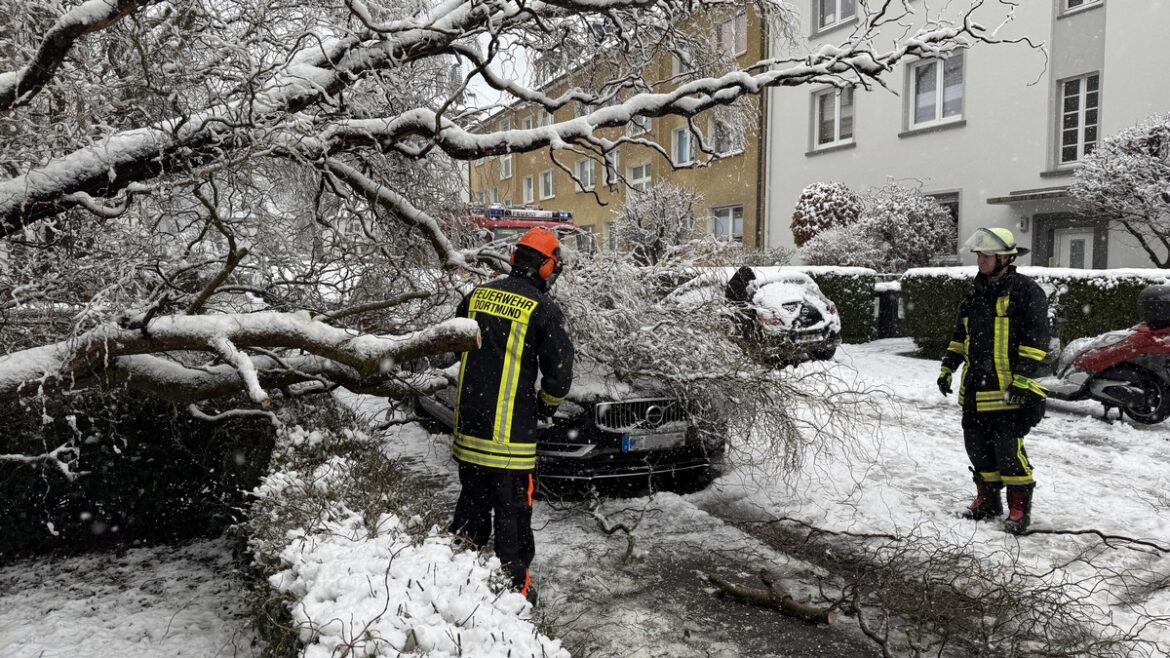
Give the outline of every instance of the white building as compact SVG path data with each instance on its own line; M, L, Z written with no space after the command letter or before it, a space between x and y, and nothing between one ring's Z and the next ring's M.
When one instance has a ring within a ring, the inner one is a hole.
M1080 158L1102 139L1155 114L1170 112L1170 52L1163 47L1170 24L1170 0L1028 0L1016 3L1015 20L999 32L1002 37L1026 36L1044 45L1048 55L1024 45L980 45L948 59L905 61L886 79L891 89L845 91L807 86L770 90L768 116L766 243L771 246L794 246L790 225L793 207L803 187L815 181L840 181L855 190L881 186L891 178L921 182L922 190L951 205L957 214L960 242L977 227L1007 227L1034 253L1021 259L1022 264L1092 268L1153 266L1130 235L1077 215L1066 191ZM805 43L774 43L777 54L808 52L820 43L841 43L859 24L857 0L795 0L804 24ZM986 25L997 25L1005 4L989 1L978 15ZM915 3L917 12L966 9L967 3Z

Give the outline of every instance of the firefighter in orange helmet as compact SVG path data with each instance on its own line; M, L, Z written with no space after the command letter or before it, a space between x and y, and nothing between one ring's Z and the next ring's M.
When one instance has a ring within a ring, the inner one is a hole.
M547 293L562 270L560 244L552 232L543 228L533 228L520 239L511 257L512 273L476 287L460 304L456 315L477 320L482 337L482 347L462 354L455 412L453 454L458 463L461 489L450 530L477 545L485 545L494 528L496 555L511 576L516 589L535 602L529 567L536 552L531 522L539 418L550 418L570 390L575 349L565 329L562 311Z

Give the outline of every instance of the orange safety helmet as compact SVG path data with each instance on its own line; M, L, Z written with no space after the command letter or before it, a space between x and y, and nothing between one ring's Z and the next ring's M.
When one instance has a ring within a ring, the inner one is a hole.
M524 247L531 249L544 256L546 260L542 263L537 272L538 276L547 282L552 275L559 272L561 268L560 259L560 244L553 232L543 227L536 227L531 229L520 238L516 245L517 249ZM514 250L510 259L512 264L516 264L516 251Z

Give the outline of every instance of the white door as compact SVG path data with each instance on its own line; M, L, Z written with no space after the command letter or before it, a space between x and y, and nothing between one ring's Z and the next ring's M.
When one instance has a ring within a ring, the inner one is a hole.
M1093 229L1072 228L1054 230L1054 253L1052 266L1057 267L1089 269L1093 267L1093 253L1094 233Z

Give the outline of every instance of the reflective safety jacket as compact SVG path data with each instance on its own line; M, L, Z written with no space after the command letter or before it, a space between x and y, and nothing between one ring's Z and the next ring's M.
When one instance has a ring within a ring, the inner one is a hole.
M1016 272L1015 266L1010 266L999 280L992 282L982 273L978 274L960 307L949 347L941 365L953 372L962 361L964 370L960 389L960 398L965 409L982 412L1015 410L1021 407L1005 402L1005 394L1016 378L1043 397L1048 391L1034 381L1049 346L1048 298L1038 284L1028 277Z
M459 372L455 422L454 457L460 461L490 468L529 472L535 468L538 400L537 377L541 375L539 394L541 403L554 407L564 400L570 389L574 354L572 342L565 330L562 312L552 299L538 288L534 281L522 275L512 275L494 280L474 289L459 305L457 315L477 320L481 335L481 348L463 353Z

